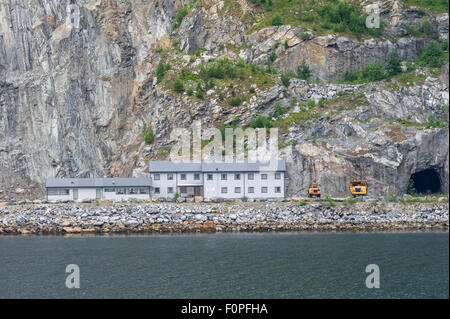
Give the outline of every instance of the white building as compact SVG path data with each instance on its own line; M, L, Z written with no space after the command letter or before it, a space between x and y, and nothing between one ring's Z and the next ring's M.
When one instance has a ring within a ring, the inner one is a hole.
M183 197L187 197L202 196L205 200L220 199L233 199L237 198L260 199L282 199L285 195L285 161L277 161L275 168L258 162L254 163L245 162L241 163L197 163L193 162L185 163L176 163L164 161L153 161L149 163L149 170L152 180L152 188L151 195L157 197L172 198L177 194Z
M130 199L147 199L152 197L172 199L177 196L186 197L192 197L199 196L206 200L223 199L283 199L285 195L285 161L277 161L273 167L258 162L254 163L197 163L193 162L185 163L177 163L165 161L150 161L149 166L150 178L72 178L46 179L46 195L48 200L97 200L109 199L113 200Z
M48 200L77 200L110 199L147 199L150 197L151 185L151 178L61 178L57 179L46 179L46 195Z

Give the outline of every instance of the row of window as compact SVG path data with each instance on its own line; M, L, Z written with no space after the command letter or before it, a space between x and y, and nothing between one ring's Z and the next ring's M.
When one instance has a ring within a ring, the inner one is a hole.
M148 188L144 188L126 187L123 187L119 188L105 188L104 191L106 193L115 193L119 195L132 194L149 194L149 190Z
M153 179L156 180L160 180L161 178L161 174L157 173L153 174ZM199 173L194 173L194 180L200 180L201 174ZM173 173L168 173L167 176L167 180L173 180L174 178ZM181 174L180 175L180 180L186 180L187 178L187 174L183 173Z
M153 174L153 179L156 180L160 180L162 175L158 173L154 173L156 174ZM247 178L249 180L254 180L255 178L255 173L248 173ZM268 174L266 173L261 173L260 176L261 180L267 180L268 178ZM221 180L227 180L229 174L225 173L221 173ZM239 173L235 173L234 176L234 180L240 180L241 178L241 174ZM187 174L183 173L181 174L180 175L180 180L186 180L187 178ZM173 180L174 176L173 177L173 173L168 173L167 176L167 180ZM213 180L213 174L208 172L207 176L207 180ZM194 176L194 180L200 180L200 173L195 173ZM281 180L281 173L277 172L276 174L275 172L275 179L279 180L280 178Z
M180 189L180 193L184 194L187 193L187 187L185 186L181 186ZM169 194L173 194L174 192L174 188L172 187L168 187L167 189L167 193ZM154 193L156 194L160 194L160 187L155 187L154 189Z
M167 189L167 193L169 194L173 194L174 192L174 188L172 187L168 187ZM155 187L154 189L154 193L156 194L160 194L160 187Z
M67 188L49 188L48 191L48 195L54 195L52 196L59 195L68 195L70 194L70 190Z
M181 188L180 186L180 193L184 194L187 193L187 188L186 186L182 186ZM167 193L169 194L173 194L174 192L174 188L172 187L168 187L167 189ZM154 193L156 194L160 194L160 187L155 187L154 189Z
M167 189L167 193L169 194L173 194L174 192L174 188L172 187L168 187ZM180 193L184 194L188 192L186 187L180 187ZM222 187L221 189L221 193L223 194L227 194L228 192L228 188L226 187ZM261 187L261 193L268 193L268 187ZM235 187L234 189L234 193L241 193L241 187ZM248 193L254 193L255 191L255 187L248 187ZM281 187L277 186L274 189L275 193L281 193ZM155 187L154 192L156 194L160 194L160 187Z
M248 173L247 176L247 180L254 180L255 178L255 173ZM263 180L267 180L268 178L268 174L266 173L261 173L260 175L260 179ZM234 176L234 180L240 180L241 178L241 174L239 173L235 173ZM228 174L224 173L222 173L221 176L221 180L227 180ZM275 173L275 179L277 180L281 179L281 173ZM207 174L207 180L213 180L213 174Z
M160 175L162 174L156 173L154 174L153 175L153 179L156 180L160 180ZM168 173L167 176L167 180L173 180L174 176L173 178L173 173ZM186 174L180 174L185 176L183 177L186 178ZM200 178L199 174L195 174L198 175L198 179Z
M105 188L104 191L106 193L127 194L149 194L149 188L124 187L120 187L122 188ZM60 195L69 195L70 193L70 189L68 188L49 188L48 191L48 195L53 195L51 196Z
M221 193L223 194L227 194L228 192L228 188L226 187L221 187ZM268 193L268 187L264 186L262 187L261 188L261 193ZM248 192L249 194L255 192L255 187L248 187L247 193ZM277 186L275 187L274 188L274 192L277 193L281 193L281 187ZM241 193L241 187L235 187L234 189L234 193Z

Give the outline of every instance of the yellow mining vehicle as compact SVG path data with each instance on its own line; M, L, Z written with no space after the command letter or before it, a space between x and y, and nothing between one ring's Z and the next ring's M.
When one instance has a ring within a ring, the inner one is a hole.
M316 179L314 179L308 190L308 193L309 197L321 197L321 193L320 189L319 184L318 184Z
M354 197L359 196L363 196L367 195L368 187L368 185L366 181L351 181L350 184L350 190L353 196Z

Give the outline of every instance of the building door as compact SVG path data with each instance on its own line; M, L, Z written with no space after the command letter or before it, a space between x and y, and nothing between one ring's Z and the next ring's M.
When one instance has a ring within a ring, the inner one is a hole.
M97 188L96 191L96 199L102 199L102 190L101 188Z
M78 200L78 190L79 189L75 188L73 190L73 200Z
M194 187L194 196L199 196L203 195L201 193L201 187Z

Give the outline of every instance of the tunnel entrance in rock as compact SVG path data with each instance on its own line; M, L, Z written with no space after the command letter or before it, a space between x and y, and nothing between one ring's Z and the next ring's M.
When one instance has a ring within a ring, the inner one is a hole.
M441 192L441 185L439 173L434 169L428 169L421 171L417 172L411 175L411 180L413 181L413 185L416 193L421 194L426 194L437 193Z

